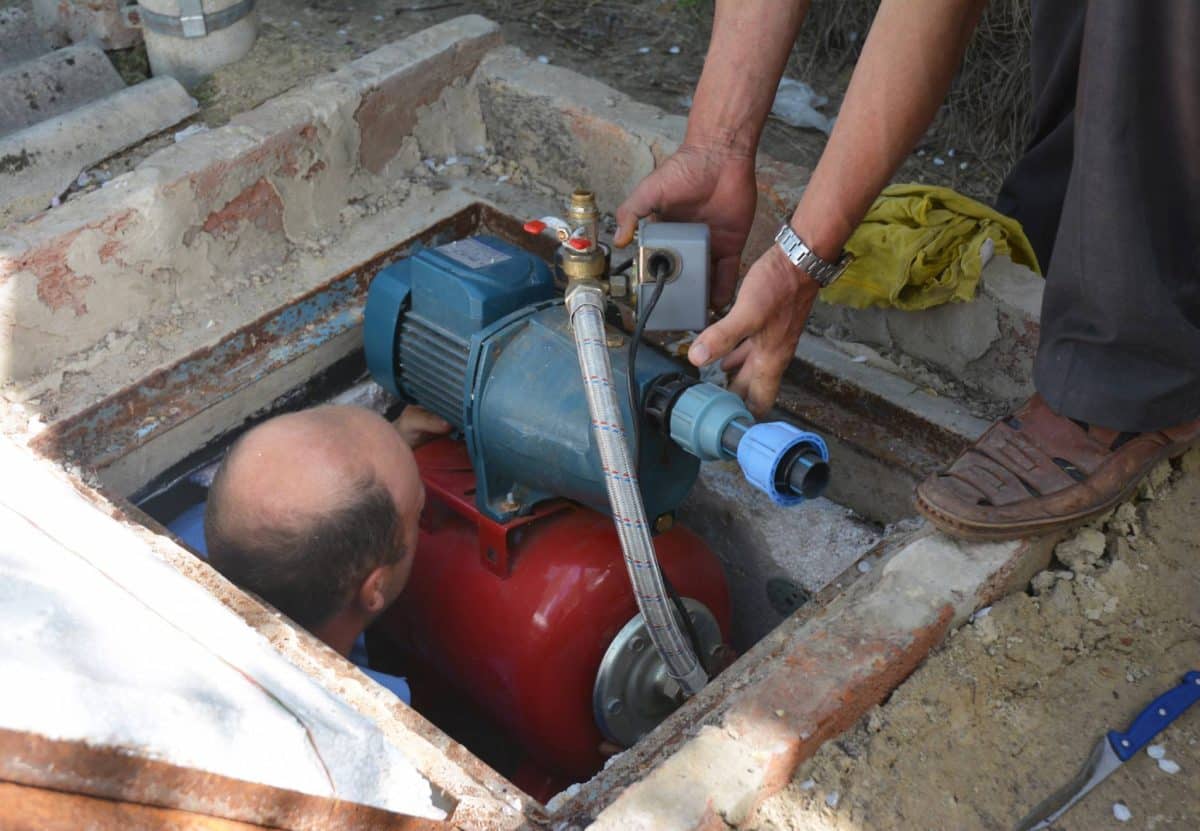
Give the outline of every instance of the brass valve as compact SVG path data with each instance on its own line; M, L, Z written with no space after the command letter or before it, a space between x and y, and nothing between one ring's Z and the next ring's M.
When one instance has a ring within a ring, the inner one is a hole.
M610 248L598 241L599 213L593 191L578 188L572 194L568 203L566 219L550 216L528 222L523 227L527 233L540 234L547 230L553 231L560 243L555 259L556 268L567 283L582 280L592 280L600 283L607 293L610 263Z

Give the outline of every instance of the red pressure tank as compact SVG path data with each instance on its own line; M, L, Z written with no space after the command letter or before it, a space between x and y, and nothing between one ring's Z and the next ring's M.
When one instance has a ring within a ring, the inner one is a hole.
M602 736L593 711L593 689L601 661L614 638L638 613L612 518L564 500L543 503L529 516L499 524L476 511L474 497L476 481L463 443L443 438L419 449L416 454L428 495L410 582L398 600L373 628L449 687L470 699L522 748L537 766L574 782L591 776L603 765ZM704 603L729 643L730 603L727 582L717 558L697 535L678 525L655 537L659 563L680 595Z

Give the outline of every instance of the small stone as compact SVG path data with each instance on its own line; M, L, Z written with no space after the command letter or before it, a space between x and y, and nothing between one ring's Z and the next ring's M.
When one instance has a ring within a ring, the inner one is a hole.
M679 46L673 44L668 50L669 54L676 55L680 54L681 50Z
M954 158L956 154L956 150L954 148L950 148L947 153L948 158Z
M1155 500L1163 494L1171 474L1171 467L1169 461L1163 461L1154 467L1146 478L1139 484L1138 497L1143 500Z
M815 788L816 784L815 779L809 778L799 784L799 788L806 791L811 790Z
M1138 523L1137 510L1133 504L1126 502L1119 506L1114 512L1109 522L1109 529L1123 535L1138 535Z
M867 732L871 734L876 734L882 731L885 725L885 720L880 709L876 707L869 713L866 726Z
M1031 585L1034 595L1039 596L1048 591L1057 581L1054 572L1050 571L1042 571L1033 578Z
M783 710L778 708L775 712L776 717L780 718L784 718L787 713Z
M644 46L637 49L638 54L648 54L652 51L650 47Z
M382 15L374 15L373 17L373 21L378 22L383 22L384 18Z
M1055 556L1064 564L1071 568L1073 572L1090 571L1105 552L1106 544L1106 539L1103 533L1095 529L1083 528L1075 536L1059 544L1055 550Z
M935 156L932 161L935 166L942 166L946 163L943 158Z
M825 803L829 808L834 809L836 808L840 800L840 795L838 791L834 790L829 793L825 798Z
M871 570L871 565L867 560L862 560L858 562L856 567L859 572L865 574Z
M1184 473L1189 474L1200 473L1200 447L1191 449L1181 457L1181 469Z
M1124 803L1118 802L1113 804L1112 809L1115 819L1121 822L1128 822L1132 817L1132 812Z
M1177 763L1169 759L1163 758L1158 760L1158 767L1163 771L1171 775L1179 773L1181 769Z
M1150 745L1146 750L1148 756L1156 760L1162 760L1165 756L1165 747L1162 745Z
M959 163L959 169L962 170L966 170L968 167L968 163L965 161Z
M545 55L538 55L536 59L538 63L543 64L550 64L550 58Z

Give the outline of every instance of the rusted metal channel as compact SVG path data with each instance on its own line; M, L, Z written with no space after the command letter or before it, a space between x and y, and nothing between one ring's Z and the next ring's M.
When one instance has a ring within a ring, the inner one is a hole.
M31 445L36 452L49 457L69 458L98 471L210 407L255 384L298 357L361 325L367 287L380 269L406 253L415 244L436 244L483 231L530 246L517 221L485 205L476 204L381 252L360 265L334 277L283 306L230 333L217 344L194 351L178 361L117 392L75 416L47 428Z
M79 827L63 823L63 813L85 808L86 814L73 816L75 820L86 819L87 828L115 829L131 827L117 823L144 816L149 819L172 819L172 827L229 828L229 824L202 820L225 820L254 827L287 828L296 831L330 831L334 829L368 829L382 831L447 831L453 827L447 822L416 818L360 804L283 789L154 760L120 748L95 746L82 741L55 740L27 732L0 729L0 782L44 791L35 804L25 802L8 804L0 795L0 828L14 828L29 820L29 809L40 806L46 824L31 824L30 828ZM165 809L171 814L132 810L95 813L95 803L45 798L45 792L86 795L111 802L109 807L121 803ZM96 822L111 818L110 825Z

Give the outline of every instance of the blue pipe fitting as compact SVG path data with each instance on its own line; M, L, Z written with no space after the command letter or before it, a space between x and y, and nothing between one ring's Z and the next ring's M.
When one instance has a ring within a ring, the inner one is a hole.
M818 453L823 462L829 463L829 451L823 439L818 435L798 428L785 422L769 422L752 425L743 435L737 447L737 459L747 480L768 495L777 504L783 506L794 506L804 502L804 496L789 487L786 491L780 488L781 477L781 466L794 456L793 450L799 445L806 445Z
M731 422L742 420L750 424L753 419L740 397L711 383L699 383L687 388L672 407L670 419L670 438L687 452L706 462L726 458L727 454L722 451L722 435Z

